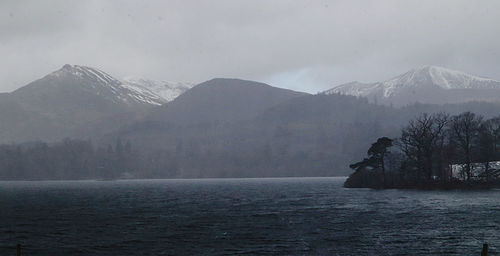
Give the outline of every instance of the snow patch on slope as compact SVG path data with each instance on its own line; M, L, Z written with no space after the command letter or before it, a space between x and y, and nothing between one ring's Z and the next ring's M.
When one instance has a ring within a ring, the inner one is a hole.
M370 94L372 91L377 89L377 83L362 83L355 81L353 82L347 83L326 91L322 93L329 95L332 94L339 94L348 95L359 96L364 97Z
M59 70L49 74L49 77L60 78L69 77L80 81L81 86L87 87L87 90L102 96L106 97L112 101L117 103L136 104L161 105L174 99L181 94L195 85L188 83L178 83L160 82L144 79L125 79L121 81L98 69L84 66L66 64Z
M176 82L158 81L141 78L133 77L127 77L122 80L124 85L131 88L135 88L138 90L150 92L160 97L165 103L173 100L180 95L186 91L192 88L196 84L184 82Z
M494 83L500 83L500 82L492 79L480 77L462 72L445 68L433 66L426 67L427 68L433 82L441 87L445 89L456 89L479 88L494 88Z

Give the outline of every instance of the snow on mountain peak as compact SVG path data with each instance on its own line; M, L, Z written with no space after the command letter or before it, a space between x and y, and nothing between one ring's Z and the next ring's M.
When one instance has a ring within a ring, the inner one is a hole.
M410 70L403 74L383 82L367 84L357 82L340 85L324 93L336 93L353 95L358 96L368 96L375 92L382 93L383 97L390 97L396 95L399 91L410 88L415 88L436 87L447 90L452 89L500 89L500 81L468 74L463 72L436 66L424 66Z
M59 76L64 73L65 74L70 74L81 77L84 77L88 79L92 79L104 84L111 84L109 83L115 84L120 83L119 81L106 73L98 69L85 66L84 66L65 64L61 69L57 71L52 73L52 75Z
M194 84L188 83L176 83L150 80L139 78L127 78L121 81L98 69L90 67L84 66L66 64L59 70L48 75L49 78L54 78L59 79L68 77L79 82L80 86L87 90L106 97L115 102L122 102L128 104L140 103L138 104L160 105L172 100L187 90L194 86Z

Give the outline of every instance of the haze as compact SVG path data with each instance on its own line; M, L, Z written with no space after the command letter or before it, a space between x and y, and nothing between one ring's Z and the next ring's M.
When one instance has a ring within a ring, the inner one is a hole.
M497 66L500 55L499 35L494 27L500 23L500 2L495 1L244 1L13 1L0 2L0 92L11 91L61 67L65 63L85 65L99 68L117 77L134 76L175 81L201 82L216 77L233 77L267 82L276 86L314 93L348 81L357 80L366 82L384 80L418 66L429 64L443 66L493 78L500 79L500 71Z

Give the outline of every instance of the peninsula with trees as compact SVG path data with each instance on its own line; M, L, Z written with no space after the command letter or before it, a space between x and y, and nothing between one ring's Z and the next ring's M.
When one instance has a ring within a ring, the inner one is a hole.
M366 158L349 166L354 170L343 186L350 188L369 188L384 189L391 188L414 189L484 189L496 187L500 187L500 117L486 119L482 116L471 112L466 112L453 116L445 113L423 114L419 115L402 128L400 138L381 137L369 147Z

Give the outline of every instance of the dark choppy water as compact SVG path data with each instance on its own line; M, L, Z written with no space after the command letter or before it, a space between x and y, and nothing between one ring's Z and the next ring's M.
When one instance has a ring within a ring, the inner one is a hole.
M500 191L452 192L349 189L341 188L343 178L300 178L296 179L234 179L188 180L39 182L0 182L0 255L15 255L14 245L22 242L25 255L220 255L233 254L342 255L479 255L483 242L489 242L491 255L498 255L500 243Z

